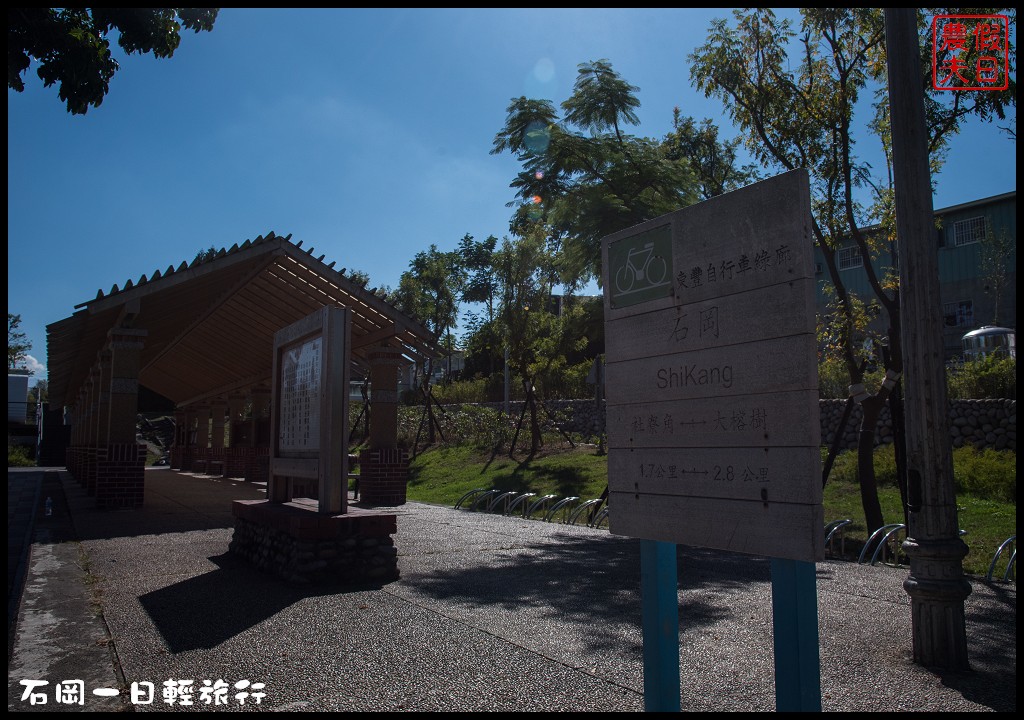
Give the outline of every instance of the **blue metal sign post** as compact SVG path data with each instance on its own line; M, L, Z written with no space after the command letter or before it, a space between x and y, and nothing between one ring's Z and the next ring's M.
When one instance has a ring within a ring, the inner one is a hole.
M776 712L821 712L820 668L816 579L816 564L809 562L772 558L771 565L776 703Z
M671 543L641 539L641 588L644 676L644 692L645 712L680 712L680 691L678 618L679 608L677 585L677 546Z

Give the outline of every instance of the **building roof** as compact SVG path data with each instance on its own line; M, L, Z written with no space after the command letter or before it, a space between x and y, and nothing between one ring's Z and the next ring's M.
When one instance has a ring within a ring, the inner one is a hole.
M74 315L47 326L49 397L53 405L73 405L114 328L129 327L147 331L141 355L139 383L182 406L244 390L271 381L274 332L329 304L352 310L351 360L358 367L366 368L366 353L370 346L385 344L399 349L411 362L440 355L435 338L426 328L344 274L310 249L272 232L190 263L185 262L98 293L94 299L77 305Z

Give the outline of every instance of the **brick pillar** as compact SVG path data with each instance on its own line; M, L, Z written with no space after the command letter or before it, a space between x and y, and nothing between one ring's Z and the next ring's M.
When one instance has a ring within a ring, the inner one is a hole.
M361 502L371 505L403 505L406 501L409 457L407 451L399 448L397 441L398 415L398 373L403 361L400 351L389 346L376 346L369 351L371 390L371 407L369 449L362 451L359 460L360 474L359 489Z
M129 328L115 328L108 333L111 356L111 371L109 391L109 414L106 446L97 448L96 498L98 507L142 507L144 491L145 447L137 442L138 382L141 352L147 331Z

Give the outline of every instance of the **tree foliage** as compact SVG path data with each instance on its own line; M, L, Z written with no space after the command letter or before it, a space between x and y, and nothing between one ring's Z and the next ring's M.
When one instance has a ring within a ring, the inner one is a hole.
M465 283L466 272L459 251L440 251L436 244L431 244L428 250L417 253L411 262L409 269L400 276L398 287L391 294L391 299L398 308L423 323L438 339L450 355L455 348L454 338L452 332L457 324L462 293ZM427 367L424 378L429 378L432 368Z
M182 28L198 32L212 30L218 14L217 8L10 8L8 14L8 87L21 93L25 86L22 78L34 59L38 64L37 73L45 87L59 84L58 93L70 114L85 114L90 107L99 107L109 89L109 83L120 66L111 53L109 35L116 30L118 45L128 54L150 54L158 58L170 58L180 45Z
M698 199L689 163L669 158L660 141L628 135L627 126L638 125L636 87L622 79L606 59L581 64L572 95L561 104L561 119L552 101L522 97L513 99L507 109L506 123L493 140L492 154L511 152L524 167L511 184L519 198L509 205L518 208L512 222L513 233L525 236L524 224L543 221L555 241L566 273L563 280L571 284L600 277L600 240L606 235L691 204Z
M8 313L8 366L10 370L24 364L27 354L31 347L26 335L18 329L21 323L21 316Z
M678 106L673 111L673 131L663 140L667 159L672 161L688 163L695 176L700 199L705 200L741 188L760 179L760 174L755 165L739 165L737 150L741 143L739 138L719 140L719 128L707 117L699 123L691 117L683 117Z

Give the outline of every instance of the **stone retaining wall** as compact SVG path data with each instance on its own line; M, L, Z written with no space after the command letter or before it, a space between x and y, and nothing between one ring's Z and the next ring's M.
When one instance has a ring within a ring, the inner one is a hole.
M954 448L970 444L979 449L988 448L1016 451L1016 400L996 399L992 400L954 400L950 402L950 437ZM604 428L605 418L604 405L598 407L593 399L586 400L550 401L545 404L554 415L565 418L562 426L567 432L579 434L586 438L595 437ZM846 400L819 400L821 423L821 443L826 446L831 445L841 420ZM841 448L856 449L862 408L855 405L842 437ZM875 435L875 445L891 443L893 439L892 420L887 406L883 410ZM522 402L512 402L510 409L513 416L517 418L522 409ZM547 426L552 425L541 410L541 419ZM502 403L485 403L490 407L501 409Z

